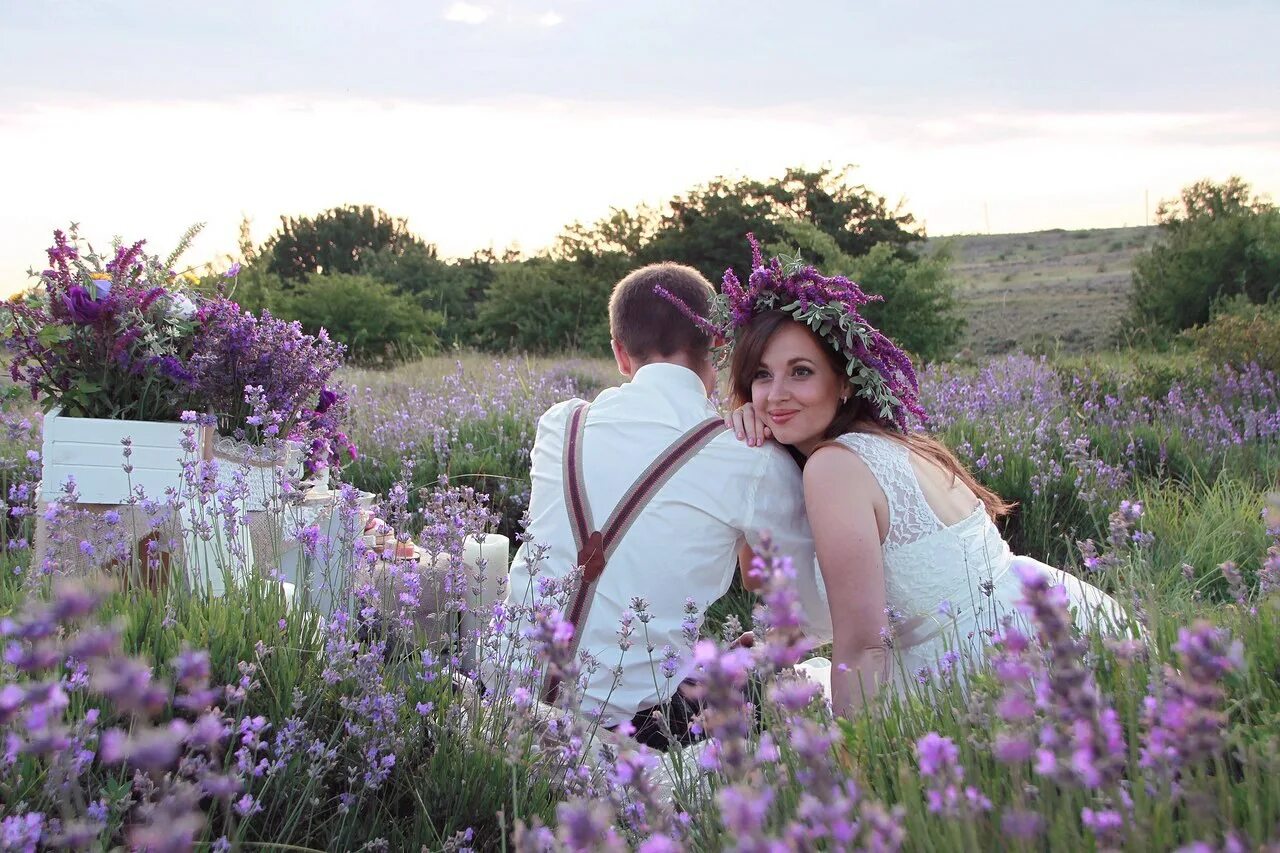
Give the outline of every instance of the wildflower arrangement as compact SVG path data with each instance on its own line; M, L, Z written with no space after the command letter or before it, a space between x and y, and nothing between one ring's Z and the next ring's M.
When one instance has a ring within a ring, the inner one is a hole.
M43 398L69 416L143 420L172 420L190 399L190 360L197 341L196 304L171 267L198 229L189 230L174 253L164 260L143 251L144 242L117 246L105 258L81 241L74 224L68 232L55 231L53 246L48 250L49 267L39 274L39 285L23 298L5 305L7 316L5 344L11 358L10 374L14 382L28 387L33 399Z
M347 394L330 386L333 374L342 363L345 346L331 340L323 328L317 335L305 334L299 322L282 320L265 311L257 317L223 296L204 299L194 315L200 331L189 364L193 398L214 415L220 434L259 443L268 438L299 438L306 442L309 469L339 464L355 457L356 447L342 430L341 423L347 412Z
M858 309L883 297L865 293L857 284L842 276L827 277L795 257L780 256L764 261L760 245L753 234L746 235L752 251L751 272L744 287L732 269L725 270L721 293L712 299L710 317L701 317L679 298L657 285L654 290L671 302L707 333L724 342L718 349L719 360L725 362L734 345L735 334L762 311L782 310L810 329L846 359L846 373L854 394L869 402L871 415L881 421L906 429L927 417L920 404L918 379L908 356L892 341L863 318Z
M342 363L345 347L321 331L316 335L305 334L299 323L280 320L266 311L255 317L223 295L198 292L187 286L194 276L178 274L171 268L199 228L190 229L176 251L163 260L143 252L144 242L115 246L109 261L95 253L72 226L67 233L55 231L54 246L48 250L50 268L39 274L39 285L19 300L6 305L5 344L11 356L10 376L48 406L61 406L64 416L172 422L185 410L208 411L221 434L255 444L292 438L305 443L308 472L354 459L357 449L341 427L348 412L346 393L331 386L331 376ZM235 264L224 278L233 280L240 266Z

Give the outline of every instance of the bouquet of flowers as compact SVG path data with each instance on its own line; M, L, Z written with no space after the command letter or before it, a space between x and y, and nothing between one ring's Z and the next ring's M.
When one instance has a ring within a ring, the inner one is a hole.
M341 365L345 346L331 340L323 329L316 335L306 334L298 322L279 319L264 310L259 317L245 311L229 299L219 296L202 301L195 316L200 329L189 365L193 392L205 410L214 414L220 434L242 441L258 443L278 438L298 439L307 445L307 473L354 458L356 449L339 427L346 413L346 394L328 387L332 374Z
M67 234L56 230L54 244L48 251L49 268L39 274L39 285L6 305L6 347L11 356L10 373L15 382L28 387L34 400L43 396L48 407L59 406L68 416L152 421L173 420L190 404L190 360L197 339L196 302L179 284L180 280L171 267L199 227L189 230L176 251L164 261L143 252L143 240L128 246L116 242L108 261L81 242L74 224Z
M333 373L342 363L345 348L322 331L307 335L298 323L285 321L264 311L260 317L246 312L222 293L225 280L236 276L237 264L216 287L199 292L171 268L199 227L188 230L176 252L163 261L143 252L143 241L127 246L117 243L106 261L80 240L74 224L66 234L58 230L48 252L50 267L39 274L39 285L3 306L3 331L13 380L67 416L150 421L178 420L184 410L211 414L220 433L239 442L273 446L288 438L304 443L307 474L355 457L356 449L340 427L348 408L345 394L328 387Z

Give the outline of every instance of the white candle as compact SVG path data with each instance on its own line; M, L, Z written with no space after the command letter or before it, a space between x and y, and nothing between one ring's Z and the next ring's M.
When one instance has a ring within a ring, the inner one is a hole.
M510 543L506 536L491 533L484 535L483 542L472 536L467 536L463 545L463 561L468 575L467 608L461 621L462 658L465 667L471 670L476 664L475 643L478 632L483 631L487 624L489 611L496 600L509 571Z
M467 568L471 587L468 598L469 609L476 611L487 611L497 599L502 583L506 578L509 570L510 543L508 537L497 534L485 534L483 543L473 536L468 535L464 540L463 561ZM482 570L480 564L483 559L485 564ZM478 594L472 594L476 589L480 589Z

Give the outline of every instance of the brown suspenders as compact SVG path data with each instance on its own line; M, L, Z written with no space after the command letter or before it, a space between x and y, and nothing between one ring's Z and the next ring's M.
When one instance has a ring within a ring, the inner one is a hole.
M660 454L641 474L624 495L601 529L595 528L585 489L582 467L582 439L589 403L583 403L572 412L567 425L563 455L565 500L577 549L577 564L583 571L565 617L575 628L572 646L575 656L581 637L580 627L586 620L598 581L616 548L647 503L678 470L724 428L722 418L710 418L686 432ZM543 692L543 701L553 705L558 695L560 679L548 673Z

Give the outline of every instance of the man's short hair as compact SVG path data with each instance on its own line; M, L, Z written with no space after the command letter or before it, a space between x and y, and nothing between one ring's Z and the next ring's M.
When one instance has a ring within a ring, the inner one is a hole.
M665 262L645 266L630 273L614 287L609 304L610 334L631 357L643 360L684 355L697 359L705 358L710 350L711 338L669 300L655 292L655 286L660 286L683 302L698 315L706 317L709 312L709 300L716 293L705 277L694 268L677 263Z

